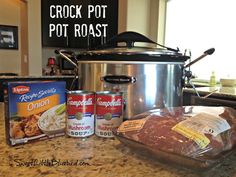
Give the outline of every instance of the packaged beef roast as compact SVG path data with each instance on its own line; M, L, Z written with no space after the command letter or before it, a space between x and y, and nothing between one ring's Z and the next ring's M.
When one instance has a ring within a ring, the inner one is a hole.
M135 116L132 120L128 120L122 123L118 129L113 132L120 141L136 149L147 151L150 154L163 161L170 162L187 167L191 167L194 169L204 169L209 168L218 163L224 158L231 153L236 143L236 110L231 108L223 107L186 106L188 107L178 107L152 110Z

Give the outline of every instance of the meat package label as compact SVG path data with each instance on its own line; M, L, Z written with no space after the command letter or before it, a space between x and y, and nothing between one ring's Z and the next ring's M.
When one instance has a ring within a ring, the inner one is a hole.
M179 123L171 129L183 135L184 136L189 138L195 141L201 148L205 148L210 142L210 140L204 135L207 134L211 134L212 136L216 136L225 131L229 130L230 126L225 119L206 113L199 113L194 116L183 121Z
M125 132L138 130L142 129L147 119L147 118L143 119L133 120L126 121L121 124L118 129L118 132Z
M191 139L197 143L201 149L204 149L210 142L210 140L203 134L196 132L198 131L193 131L193 130L184 126L180 124L178 124L171 129L173 130L190 139Z

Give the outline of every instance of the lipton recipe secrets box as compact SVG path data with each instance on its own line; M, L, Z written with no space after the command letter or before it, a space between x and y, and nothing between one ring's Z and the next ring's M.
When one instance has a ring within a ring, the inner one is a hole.
M6 138L8 144L13 146L14 145L26 143L31 141L40 140L46 139L58 136L64 135L65 131L65 110L66 106L65 104L66 100L65 96L66 90L66 83L62 81L26 81L22 82L11 82L5 83L4 93L5 111Z

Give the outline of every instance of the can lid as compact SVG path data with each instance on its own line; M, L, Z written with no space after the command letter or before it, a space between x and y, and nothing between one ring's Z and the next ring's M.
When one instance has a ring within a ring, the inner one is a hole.
M108 91L99 91L95 93L98 95L123 95L123 93L122 92Z
M71 94L80 95L88 95L95 94L95 92L82 90L74 90L72 91L67 91L67 94Z

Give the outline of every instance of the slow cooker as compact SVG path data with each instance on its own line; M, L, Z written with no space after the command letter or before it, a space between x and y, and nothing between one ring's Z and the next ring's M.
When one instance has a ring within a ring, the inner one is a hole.
M57 52L73 64L74 64L77 70L77 77L79 81L78 89L90 91L116 91L123 92L125 102L124 113L124 118L129 119L134 115L138 114L151 109L157 108L181 106L183 98L183 88L186 75L185 71L185 62L191 57L179 52L179 50L166 47L158 44L139 33L133 32L124 32L110 39L105 45L101 46L94 50L90 50L81 52L76 56L78 62L76 63L70 60L63 52L63 50ZM144 42L150 44L155 44L155 47L147 47L133 46L137 42ZM213 48L207 51L200 57L186 66L188 66L212 52ZM156 47L157 44L161 47Z

